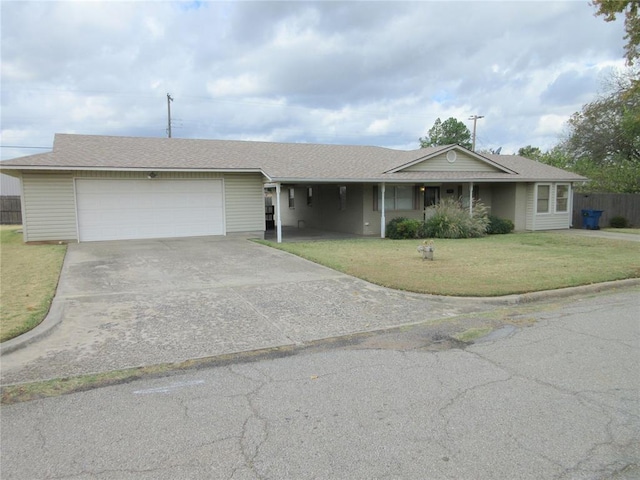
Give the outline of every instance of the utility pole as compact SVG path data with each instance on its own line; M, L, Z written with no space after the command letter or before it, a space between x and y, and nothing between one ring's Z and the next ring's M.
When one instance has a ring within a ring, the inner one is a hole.
M168 119L167 130L168 138L172 138L171 125L171 103L173 99L168 92L167 95L167 101L168 115Z
M469 120L473 120L473 128L472 147L472 151L474 151L475 153L476 137L476 124L478 119L484 118L484 116L478 115L472 115L469 119Z

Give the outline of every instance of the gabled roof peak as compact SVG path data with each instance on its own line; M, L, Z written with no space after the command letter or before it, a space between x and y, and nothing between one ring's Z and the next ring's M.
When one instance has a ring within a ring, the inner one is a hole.
M397 166L384 173L398 173L439 156L446 153L448 158L453 158L455 162L455 155L452 157L448 152L460 152L480 163L488 165L497 170L509 174L515 174L518 173L497 162L457 144L452 144L441 146L424 148L415 152L424 152L420 156L406 163Z

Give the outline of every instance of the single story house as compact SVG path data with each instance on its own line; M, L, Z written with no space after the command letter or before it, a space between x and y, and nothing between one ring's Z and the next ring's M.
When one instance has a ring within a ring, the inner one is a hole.
M588 180L573 173L515 155L484 155L453 145L402 151L380 147L167 138L151 138L56 134L52 152L0 162L1 172L21 179L24 241L86 241L243 234L262 236L271 222L265 214L265 199L272 207L278 241L282 240L282 226L306 227L371 236L384 236L386 223L396 216L424 219L429 207L446 197L461 198L471 210L474 200L480 199L494 215L513 221L517 230L568 229L572 224L572 184Z

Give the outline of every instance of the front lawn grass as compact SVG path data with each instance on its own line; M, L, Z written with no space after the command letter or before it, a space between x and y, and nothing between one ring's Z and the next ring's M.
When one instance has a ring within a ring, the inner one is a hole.
M417 248L421 240L364 239L285 243L262 242L334 269L386 287L422 293L457 296L496 296L546 290L640 277L640 244L635 242L541 232L489 236L475 239L435 240L435 261L423 260Z
M6 341L34 328L45 318L55 293L67 245L24 245L19 226L0 226L0 341Z

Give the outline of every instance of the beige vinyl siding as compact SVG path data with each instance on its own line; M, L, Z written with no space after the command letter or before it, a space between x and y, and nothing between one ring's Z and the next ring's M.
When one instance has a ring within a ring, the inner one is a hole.
M510 220L515 222L516 214L516 204L515 200L516 194L516 184L494 184L491 189L492 203L493 203L491 213L501 218ZM481 194L481 200L484 201L484 199Z
M263 232L265 229L265 212L264 191L261 174L226 174L224 178L226 222L226 233L247 232Z
M403 170L404 171L437 171L441 172L452 171L461 172L459 171L476 172L497 172L501 170L491 165L456 151L456 160L453 162L449 162L445 153L434 157L414 165Z
M542 182L541 185L549 185L549 213L536 213L536 192L538 184L528 184L526 198L526 229L536 231L543 230L566 229L570 228L571 220L571 208L568 212L556 213L555 210L556 196L557 188L556 190L557 183ZM571 188L569 191L569 199L572 194ZM566 183L559 183L564 185Z
M535 184L527 184L526 195L526 213L525 230L535 230Z
M491 184L491 190L492 198L491 213L501 218L511 220L514 224L514 230L519 231L529 229L526 225L527 215L527 185L522 183L512 183L510 184ZM481 190L481 200L484 200Z
M515 197L515 206L514 210L515 214L514 223L514 231L520 231L525 230L526 219L527 199L527 188L526 184L519 183L514 187L516 188Z
M150 172L90 171L79 171L75 172L23 172L23 187L24 241L64 240L77 240L76 207L74 185L74 178L100 178L145 179ZM264 231L265 220L262 176L258 174L223 174L208 172L157 172L157 179L193 179L224 178L226 217L226 232L253 232Z
M536 218L536 230L544 230L565 229L569 228L570 215L567 212L562 214L555 214L541 215Z
M23 214L24 238L25 242L34 241L57 240L73 240L77 238L74 186L72 174L68 173L45 174L39 173L24 172L22 177L23 187Z

